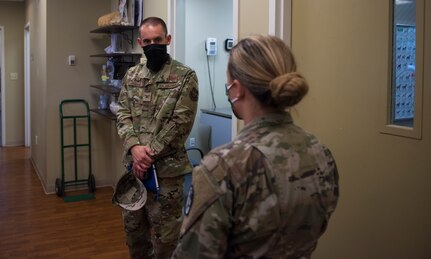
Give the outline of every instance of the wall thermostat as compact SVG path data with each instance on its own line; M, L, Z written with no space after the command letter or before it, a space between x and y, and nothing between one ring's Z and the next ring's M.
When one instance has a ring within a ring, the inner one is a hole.
M217 39L215 38L207 38L206 42L205 43L205 49L208 56L216 56L217 54Z
M232 49L233 45L233 39L231 38L229 38L225 40L225 49L226 51L230 51Z

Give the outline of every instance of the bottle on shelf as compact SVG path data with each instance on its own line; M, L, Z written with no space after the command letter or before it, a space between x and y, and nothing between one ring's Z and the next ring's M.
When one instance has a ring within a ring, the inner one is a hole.
M102 66L101 75L101 80L102 84L109 84L109 75L108 77L107 69L106 65L104 65Z

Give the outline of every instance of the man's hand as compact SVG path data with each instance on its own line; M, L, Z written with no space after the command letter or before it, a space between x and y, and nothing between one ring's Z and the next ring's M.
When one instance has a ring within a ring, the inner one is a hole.
M136 145L131 148L131 152L133 160L133 166L132 170L135 176L142 180L144 179L145 172L149 169L154 162L153 158L154 154L150 148L146 146L144 146Z

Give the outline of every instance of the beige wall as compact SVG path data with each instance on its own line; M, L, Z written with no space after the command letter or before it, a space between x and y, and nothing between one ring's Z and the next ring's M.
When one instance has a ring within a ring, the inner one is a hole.
M144 0L144 18L152 16L156 16L161 18L165 20L165 22L168 22L168 1L171 1L169 0Z
M0 26L4 26L4 52L3 54L5 62L5 79L4 92L3 92L5 104L5 110L2 110L2 116L5 116L5 141L2 146L15 146L24 144L24 53L24 38L25 14L23 2L8 2L0 1ZM18 73L18 80L11 80L10 73Z
M47 165L46 142L46 107L45 103L46 97L45 92L46 94L46 0L40 1L26 1L26 21L25 23L30 25L30 100L31 120L30 125L31 129L30 140L31 138L32 161L43 183L45 181L47 173L46 169Z
M382 116L389 80L388 71L389 1L361 0L339 0L313 1L293 0L292 47L299 64L299 69L309 81L310 93L294 112L297 123L316 135L331 148L336 158L340 173L341 196L338 207L329 225L328 231L323 237L313 258L377 258L430 258L429 241L431 237L431 197L428 192L431 175L431 138L431 92L426 90L431 83L430 73L425 73L423 107L423 138L419 140L397 136L381 134ZM427 16L426 52L425 71L431 71L431 16ZM426 5L425 13L431 14L431 5Z
M238 40L249 35L254 34L268 34L269 30L269 1L251 0L238 0ZM237 133L244 127L244 123L242 120L238 120L234 117L233 122L234 124L236 121ZM235 135L234 131L233 138Z
M99 82L101 65L107 59L99 58L90 58L90 54L104 53L103 49L110 44L108 35L91 34L90 31L96 28L98 17L110 12L110 3L105 0L94 0L90 1L84 0L64 1L48 0L47 14L47 95L47 135L51 137L47 144L47 151L48 157L56 155L60 149L60 130L58 110L61 100L68 99L84 99L89 103L91 108L97 108L98 95L102 92L88 86ZM95 176L97 186L110 184L111 172L106 170L110 165L109 148L100 148L105 142L106 134L109 130L109 124L105 128L93 129L92 136L92 153L94 165L92 172ZM49 176L47 180L47 189L51 191L58 173L61 160L52 159L48 164L47 169ZM106 119L95 114L91 113L93 123L92 127L99 123L106 124ZM76 66L69 66L67 62L69 55L76 55ZM88 173L84 166L80 178L85 180ZM80 159L82 165L89 161L84 155ZM79 19L76 18L79 13ZM68 10L68 12L61 11Z
M254 0L238 0L238 33L239 39L250 34L260 33L261 34L267 34L269 26L269 20L268 16L269 12L269 6L268 1Z
M162 18L167 24L169 27L168 19L168 1L172 1L170 0L146 0L144 1L143 2L143 17L144 19L151 16L154 16ZM142 49L137 42L137 37L139 36L139 32L138 30L134 32L133 47L130 51L137 53L142 53ZM171 33L170 27L167 32Z
M88 85L98 83L100 67L106 60L88 57L92 54L103 53L103 48L109 45L109 39L106 35L91 34L90 30L97 28L97 17L110 12L110 3L103 0L87 1L83 0L65 1L42 0L38 1L27 1L26 17L30 24L31 44L31 131L32 159L46 192L53 192L55 179L61 176L61 156L59 104L63 99L84 99L89 103L91 108L97 107L97 96L99 92ZM93 171L98 185L112 185L111 174L111 149L106 147L107 140L111 138L111 121L91 113L93 126L92 139ZM76 55L76 66L67 66L68 55ZM80 155L78 163L87 164L88 160L85 155ZM73 171L65 171L67 180L68 175L73 175ZM88 170L83 173L81 179L88 175ZM64 161L74 160L69 155ZM37 136L38 142L34 141Z

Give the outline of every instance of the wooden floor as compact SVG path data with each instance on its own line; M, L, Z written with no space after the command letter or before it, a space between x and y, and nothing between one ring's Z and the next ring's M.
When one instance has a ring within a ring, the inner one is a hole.
M43 189L30 161L30 149L22 147L0 148L0 258L119 258L129 258L122 228L121 213L120 209L111 204L112 188L98 188L95 194L96 198L92 200L66 203L54 194L50 195L44 194Z

